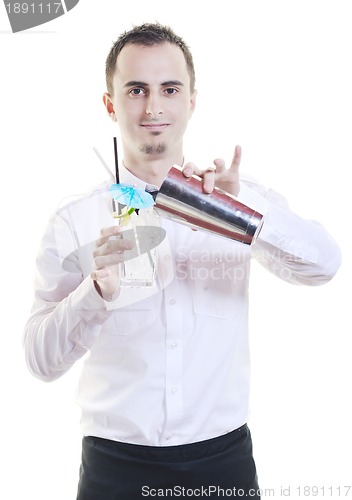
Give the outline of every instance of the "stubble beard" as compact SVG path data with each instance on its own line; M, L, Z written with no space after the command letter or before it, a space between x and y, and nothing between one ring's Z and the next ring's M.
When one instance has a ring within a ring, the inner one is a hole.
M141 145L140 147L140 151L145 154L151 155L156 154L160 154L164 153L167 149L167 147L166 143L162 142L161 142L157 144L150 144L146 143ZM152 135L159 135L158 131Z
M140 151L145 154L150 155L157 154L161 154L165 152L167 148L165 143L160 143L156 145L148 144L144 144L140 147Z

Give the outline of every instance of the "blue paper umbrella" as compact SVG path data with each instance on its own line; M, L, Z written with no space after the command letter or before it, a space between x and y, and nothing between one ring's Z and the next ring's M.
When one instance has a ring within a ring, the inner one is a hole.
M148 208L154 205L154 201L153 196L149 193L140 188L133 187L132 185L122 184L114 184L109 188L115 201L119 203L127 206L132 208L139 209Z

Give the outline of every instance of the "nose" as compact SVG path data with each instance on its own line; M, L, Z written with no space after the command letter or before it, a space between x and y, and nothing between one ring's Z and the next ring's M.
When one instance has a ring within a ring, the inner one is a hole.
M162 104L162 100L160 95L156 94L150 92L150 93L147 98L146 105L146 114L155 117L162 114L163 113Z

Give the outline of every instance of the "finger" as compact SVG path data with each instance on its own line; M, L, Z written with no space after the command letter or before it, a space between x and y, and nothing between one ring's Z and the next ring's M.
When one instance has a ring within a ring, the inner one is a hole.
M124 254L122 253L116 253L114 254L99 256L95 257L93 261L94 269L97 270L102 270L109 267L114 266L123 262L124 258Z
M238 173L239 168L241 160L242 152L242 150L240 146L238 144L235 148L234 154L233 157L230 168L231 171L234 172Z
M121 232L121 227L119 226L113 225L115 226L104 227L106 228L101 229L100 234L100 238L104 238L112 236L117 234Z
M115 266L115 268L107 268L99 270L93 270L90 275L92 279L95 283L95 286L99 294L106 300L113 300L113 296L119 291L119 266Z
M110 255L113 254L120 254L127 250L131 250L135 244L133 240L120 238L118 239L109 239L102 243L101 245L96 247L93 253L93 257Z
M112 226L101 229L99 237L96 241L96 247L101 246L112 236L115 236L121 233L122 229L121 227L114 225L116 226Z
M203 179L203 183L202 187L204 192L209 194L213 191L215 183L216 166L211 166L205 170L200 170L195 164L191 163L187 163L183 170L183 174L188 178L193 175L197 175Z
M202 173L203 183L203 191L208 194L212 192L214 188L215 184L215 169L214 167L212 168L207 170Z
M183 175L188 178L192 176L193 175L202 175L202 171L193 163L189 162L184 167L182 171Z
M207 172L216 172L216 166L212 165L207 168L202 170L198 168L195 164L191 163L187 163L182 171L185 176L186 177L190 177L193 175L197 175L201 177Z
M112 273L112 271L108 268L105 268L101 269L92 271L90 275L93 280L96 281L108 278Z
M225 160L221 158L218 158L213 161L215 162L213 162L216 168L216 173L222 173L226 168Z

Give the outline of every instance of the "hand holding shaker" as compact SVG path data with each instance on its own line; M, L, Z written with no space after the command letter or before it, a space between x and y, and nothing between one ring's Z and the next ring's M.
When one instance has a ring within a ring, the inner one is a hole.
M229 238L248 245L252 244L258 236L264 221L263 215L239 201L236 197L216 187L211 194L203 193L202 180L197 174L187 179L182 173L182 169L175 164L170 170L155 197L156 207L166 212L164 215L178 222L190 225L198 229L209 231L217 235Z

